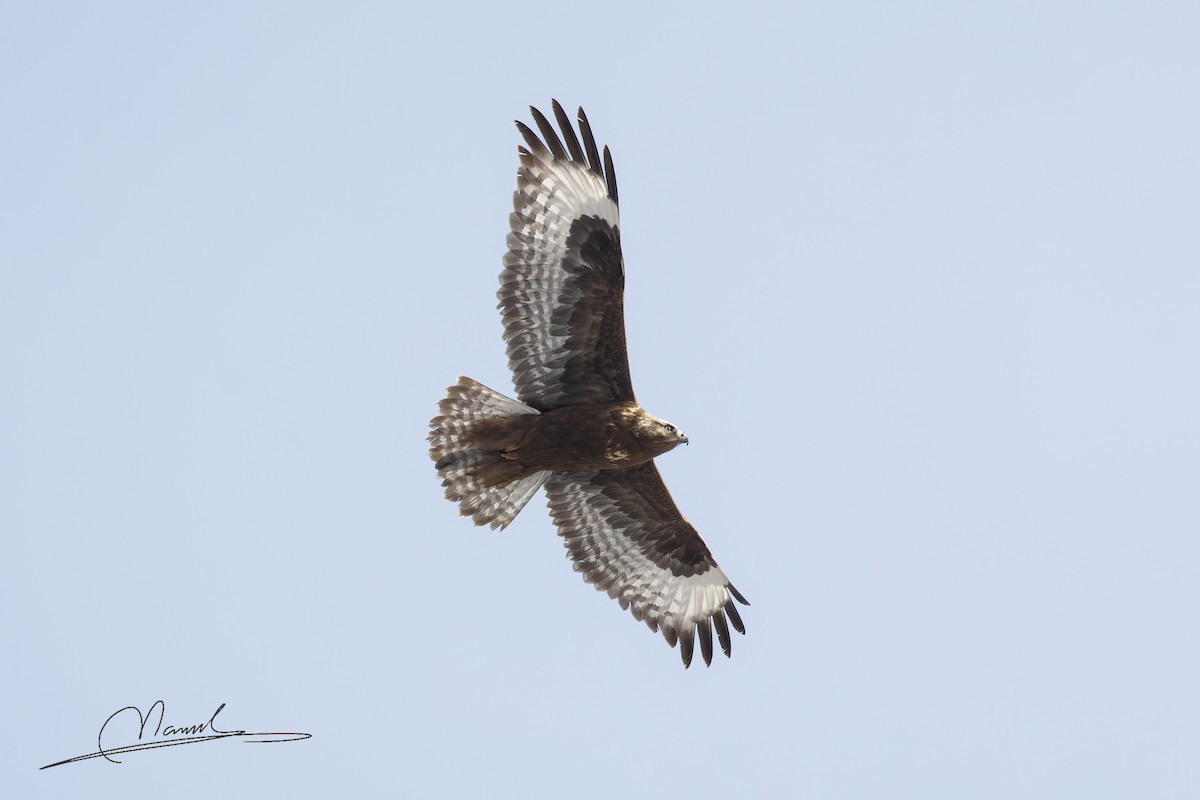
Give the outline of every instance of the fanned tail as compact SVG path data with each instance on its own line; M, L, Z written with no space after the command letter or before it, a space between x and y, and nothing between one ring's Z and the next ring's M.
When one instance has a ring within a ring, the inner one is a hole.
M461 377L439 404L440 415L430 421L430 453L446 491L446 498L459 504L461 515L472 517L476 525L488 524L495 529L503 529L513 520L551 474L546 471L523 475L519 465L505 459L498 451L477 449L468 441L472 424L475 420L540 414L537 410L491 389L467 377Z

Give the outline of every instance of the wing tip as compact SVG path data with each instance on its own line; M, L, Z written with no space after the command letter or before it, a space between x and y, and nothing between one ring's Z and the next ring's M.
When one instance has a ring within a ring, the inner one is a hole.
M562 134L562 139L547 117L534 105L529 106L531 116L541 135L520 120L514 120L522 136L536 156L548 155L557 160L569 161L589 170L603 180L608 197L619 205L618 187L611 152L606 144L602 150L598 148L587 116L582 106L577 109L578 135L562 105L557 99L551 98L551 107Z
M719 609L711 615L682 628L667 625L662 626L660 631L669 646L673 648L679 646L681 659L685 669L689 669L694 659L696 641L699 641L700 653L706 667L711 667L714 652L713 629L715 628L717 642L721 651L729 659L732 655L732 644L728 622L724 609ZM740 619L735 617L734 627L744 634Z

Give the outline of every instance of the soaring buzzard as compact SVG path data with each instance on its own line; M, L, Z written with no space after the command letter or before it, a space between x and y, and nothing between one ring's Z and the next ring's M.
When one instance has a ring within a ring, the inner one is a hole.
M530 108L542 138L519 120L516 124L528 147L519 147L520 166L498 294L509 358L519 402L462 376L439 404L440 415L431 420L430 452L449 498L478 525L506 528L541 485L546 487L550 511L578 572L680 650L685 667L690 665L697 634L706 666L711 663L714 626L724 654L731 655L729 624L745 633L734 600L749 605L716 564L704 542L673 502L652 459L688 441L682 430L645 412L635 400L627 357L623 313L624 267L620 244L617 183L608 147L600 154L585 113L578 109L580 140L560 104L553 100L553 110L564 139L537 108Z

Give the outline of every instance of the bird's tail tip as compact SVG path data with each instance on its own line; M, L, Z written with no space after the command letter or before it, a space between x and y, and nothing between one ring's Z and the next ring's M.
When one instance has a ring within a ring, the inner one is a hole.
M477 448L471 441L472 424L478 420L538 414L537 410L487 387L468 377L460 377L456 383L448 388L446 397L439 403L440 414L430 421L429 452L444 486L446 498L458 504L463 515L472 517L475 524L502 529L510 523L550 475L547 471L524 475L518 464L506 461L498 452Z

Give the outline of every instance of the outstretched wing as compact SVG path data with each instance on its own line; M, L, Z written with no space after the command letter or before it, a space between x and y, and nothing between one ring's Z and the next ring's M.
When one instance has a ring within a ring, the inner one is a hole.
M516 123L528 147L520 147L518 181L498 294L509 360L518 397L523 402L542 411L566 405L634 400L626 350L623 311L624 270L621 252L616 178L607 146L602 161L584 111L577 112L582 146L563 108L553 100L553 110L566 143L565 148L550 122L535 107L530 110L545 142L524 123Z
M591 583L617 600L654 631L660 630L672 648L679 642L685 667L692 661L695 634L699 636L703 660L709 665L712 655L712 630L715 626L721 648L727 656L731 653L729 622L741 634L745 630L733 600L749 605L731 584L692 525L684 519L673 502L653 461L629 470L553 473L545 485L552 515L576 569Z

